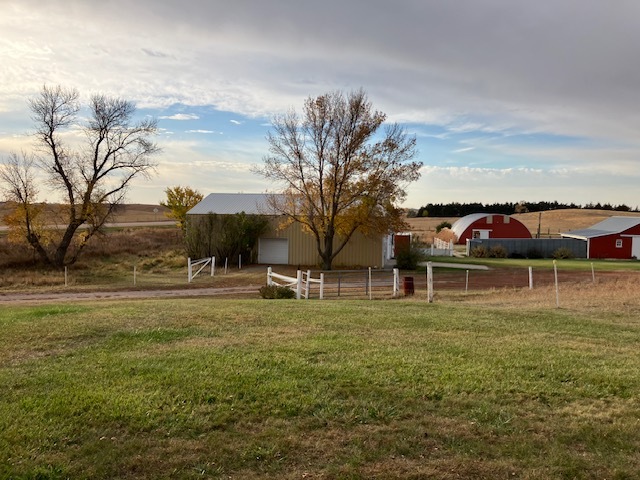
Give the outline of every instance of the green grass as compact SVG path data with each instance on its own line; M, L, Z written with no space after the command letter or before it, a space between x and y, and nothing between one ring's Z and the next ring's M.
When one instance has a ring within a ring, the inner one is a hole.
M172 300L10 307L0 309L0 478L391 478L636 478L640 467L640 321L613 313L580 314L559 310L506 310L406 301L358 301Z
M530 266L537 269L553 269L553 259L511 259L489 258L480 258L466 257L462 258L454 257L431 257L429 261L440 262L485 265L490 267L503 268L526 268ZM593 268L598 271L640 271L640 261L630 260L603 260L581 259L562 259L557 261L558 268L569 270L591 270L593 263Z

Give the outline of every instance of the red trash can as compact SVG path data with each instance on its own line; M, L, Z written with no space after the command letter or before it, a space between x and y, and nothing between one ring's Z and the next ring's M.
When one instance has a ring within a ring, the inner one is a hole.
M403 279L403 283L404 295L406 296L413 295L414 293L414 281L413 277L404 277Z

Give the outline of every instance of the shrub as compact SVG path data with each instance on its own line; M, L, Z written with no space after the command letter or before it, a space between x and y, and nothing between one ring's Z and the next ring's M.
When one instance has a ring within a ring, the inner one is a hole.
M262 298L267 299L294 299L297 293L290 288L285 286L270 285L266 285L261 287L259 291Z
M420 262L425 260L426 257L422 250L422 246L418 241L413 241L409 248L401 251L396 254L396 268L403 270L415 270Z
M470 252L470 256L477 258L487 258L489 255L489 251L485 246L481 245L479 246L473 247Z
M500 245L495 245L489 249L488 256L491 258L507 258L507 250L504 246Z
M244 263L250 263L255 257L255 247L260 236L267 231L269 227L268 220L263 216L241 212L231 215L220 215L211 213L206 215L195 215L187 219L187 225L185 237L186 248L188 256L192 258L202 258L214 256L220 259L227 259L233 264L237 264L240 254Z
M447 228L451 229L452 225L451 223L447 221L444 221L442 222L436 226L436 230L435 228L436 233L440 233L443 229Z
M561 247L557 249L552 253L552 258L557 259L570 259L574 258L574 256L573 251L566 247Z

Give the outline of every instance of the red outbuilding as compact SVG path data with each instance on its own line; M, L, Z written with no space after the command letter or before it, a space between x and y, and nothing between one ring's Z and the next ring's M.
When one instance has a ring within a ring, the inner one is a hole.
M587 229L571 231L567 233L561 233L562 237L579 239L587 242L587 258L594 258L625 259L640 258L640 217L631 217L613 216Z
M471 214L461 218L452 225L451 229L455 236L455 242L459 244L466 244L467 239L473 239L506 238L510 239L523 238L528 239L532 238L531 234L528 228L519 221L507 215L478 213L479 214Z

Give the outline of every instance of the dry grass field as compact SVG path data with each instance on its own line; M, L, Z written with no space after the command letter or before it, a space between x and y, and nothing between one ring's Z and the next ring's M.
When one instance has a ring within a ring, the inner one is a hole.
M113 222L120 223L166 221L168 219L165 215L168 209L160 205L138 204L127 204L119 207L113 219ZM4 226L3 218L12 211L10 207L6 202L0 202L0 226Z
M534 235L538 229L538 224L540 220L540 229L543 236L556 236L560 233L578 229L586 228L611 216L640 216L638 212L615 212L604 210L566 209L559 209L540 213L536 212L512 215L523 223ZM160 205L140 204L127 204L120 206L112 222L116 223L149 222L167 220L166 213L168 209ZM459 217L423 217L421 218L408 218L407 222L410 227L410 231L417 235L423 241L430 242L435 234L436 226L445 221L453 224ZM4 225L2 219L9 211L8 204L0 202L0 226Z

